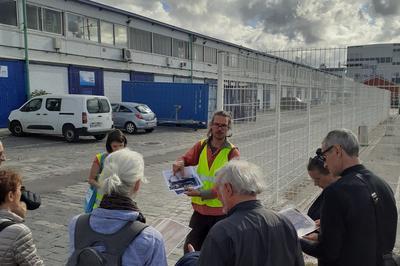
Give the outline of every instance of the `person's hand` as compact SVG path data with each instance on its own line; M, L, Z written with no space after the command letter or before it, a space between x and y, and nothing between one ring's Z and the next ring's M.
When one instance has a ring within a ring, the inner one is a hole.
M184 168L184 161L180 159L180 160L175 161L172 167L173 173L175 176L177 172L183 172Z
M191 252L195 252L195 250L193 246L189 243L188 246L188 251Z
M25 202L21 201L20 200L16 207L11 210L12 212L16 214L22 218L25 218L27 210L27 206Z
M316 220L315 221L316 228L317 226L319 229L320 225L320 219L318 219Z
M191 188L187 188L184 193L185 194L188 196L194 197L195 196L200 196L200 191L196 189Z
M318 242L318 234L316 233L313 233L303 236L303 238L311 241Z

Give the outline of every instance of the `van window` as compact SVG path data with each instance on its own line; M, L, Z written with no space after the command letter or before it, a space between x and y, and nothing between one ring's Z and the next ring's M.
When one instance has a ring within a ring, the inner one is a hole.
M110 112L110 107L108 101L105 99L98 99L94 98L96 99L88 99L87 102L87 109L89 113L106 113Z
M61 99L59 98L48 98L46 101L46 109L50 111L60 111L61 107Z
M36 111L40 109L42 104L42 99L40 98L38 99L34 99L25 104L20 110L22 112L31 112Z

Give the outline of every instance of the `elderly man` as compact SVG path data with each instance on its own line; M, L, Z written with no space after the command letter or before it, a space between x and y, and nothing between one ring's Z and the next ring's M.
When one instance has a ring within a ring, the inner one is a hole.
M392 190L387 183L360 164L359 155L359 144L356 136L348 129L330 131L323 141L321 154L330 173L341 178L325 188L320 223L320 235L310 235L307 240L302 239L302 246L304 252L320 259L324 266L378 266L395 264L383 264L383 258L391 259L391 253L395 244L397 220L397 211Z
M223 211L229 216L213 226L205 240L200 253L187 253L176 265L202 265L206 266L223 265L270 266L274 265L285 266L297 266L304 265L303 259L296 231L290 222L272 211L265 209L256 196L264 190L261 173L257 166L245 161L233 160L216 173L218 197L223 204ZM190 251L194 249L189 246Z
M6 160L6 158L4 148L2 143L0 140L0 166L2 162Z

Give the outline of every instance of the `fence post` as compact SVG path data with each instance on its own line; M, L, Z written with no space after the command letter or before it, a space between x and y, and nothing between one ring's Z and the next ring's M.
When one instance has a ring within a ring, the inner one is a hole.
M276 65L276 80L277 84L276 89L276 117L275 121L276 125L275 127L276 145L276 164L275 197L275 202L278 203L279 201L279 188L280 166L280 142L281 120L281 107L280 109L281 101L281 70L279 62L277 60Z
M217 110L223 110L223 106L224 102L223 103L224 97L224 63L225 55L224 51L218 51L218 74L217 93L217 100L216 98L217 106Z
M310 74L309 81L308 92L307 107L308 125L307 129L308 133L307 142L307 152L306 157L307 159L310 153L311 137L311 102L312 96L311 98L312 88L312 79Z
M344 79L343 77L339 78L341 79L342 95L341 108L341 128L343 128L348 127L345 124L344 119L344 115L345 115L344 111L345 103L345 86Z
M331 88L330 90L331 86L331 79L332 78L328 77L328 86L326 87L327 91L328 99L328 128L327 132L329 132L331 129Z

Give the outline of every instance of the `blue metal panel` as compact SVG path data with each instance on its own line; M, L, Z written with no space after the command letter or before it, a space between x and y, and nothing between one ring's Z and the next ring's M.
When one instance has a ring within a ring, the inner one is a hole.
M150 73L142 72L133 71L132 73L131 71L131 78L130 76L131 81L151 82L154 82L154 73Z
M132 82L122 81L122 101L145 103L155 112L160 122L161 121L170 121L176 119L176 106L182 106L178 112L178 120L190 120L207 123L208 109L208 84L169 83L149 82Z
M24 62L20 61L16 61L0 60L0 128L7 127L9 113L13 110L18 108L27 100L25 89L25 77Z
M104 81L103 72L101 69L81 67L77 66L69 66L69 94L79 94L100 95L104 95Z

